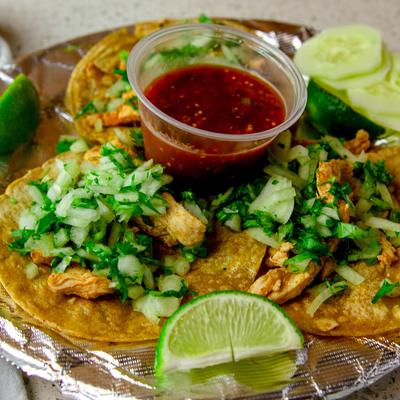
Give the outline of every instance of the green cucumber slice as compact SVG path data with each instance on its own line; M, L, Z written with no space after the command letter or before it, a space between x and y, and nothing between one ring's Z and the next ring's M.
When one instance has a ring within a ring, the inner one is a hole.
M392 68L389 75L389 80L391 84L400 89L400 53L394 54L396 53L392 53L391 56L392 64Z
M384 128L373 122L362 115L355 111L339 98L329 93L318 85L315 81L310 80L308 87L308 99L306 109L308 113L308 121L317 129L322 133L340 137L353 138L359 129L364 129L374 138L385 132Z
M387 115L383 114L373 113L369 113L368 116L371 120L386 128L394 130L400 132L400 115L398 116Z
M390 81L382 81L364 88L350 89L346 92L351 106L364 110L368 113L381 114L385 114L400 117L400 87L394 84Z
M368 73L353 77L338 80L319 78L319 79L323 85L339 90L353 89L358 88L363 88L379 82L384 80L388 73L391 68L391 57L389 53L384 49L382 56L382 62L380 66L376 69Z
M305 74L312 77L316 76L328 79L342 79L368 73L378 68L382 61L382 41L380 32L373 28L363 25L350 25L341 27L331 28L326 30L307 41L297 52L294 59L301 71Z

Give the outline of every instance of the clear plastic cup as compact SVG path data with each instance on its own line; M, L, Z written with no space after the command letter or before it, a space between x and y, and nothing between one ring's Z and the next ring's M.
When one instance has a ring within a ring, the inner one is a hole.
M160 30L144 38L134 47L129 56L127 69L129 81L138 97L146 158L162 163L167 167L167 171L178 177L207 179L222 175L234 175L257 162L277 135L291 126L296 122L304 110L306 102L306 87L301 74L291 60L280 50L251 34L224 26L207 24L183 24ZM271 129L255 133L238 135L213 132L196 128L181 122L169 116L153 105L144 94L148 85L160 76L178 68L204 64L216 64L240 69L264 80L281 95L286 109L285 121Z

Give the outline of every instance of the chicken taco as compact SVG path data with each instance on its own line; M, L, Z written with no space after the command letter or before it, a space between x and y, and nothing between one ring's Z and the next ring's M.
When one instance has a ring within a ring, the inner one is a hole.
M204 241L208 220L190 194L178 194L182 201L177 202L169 189L171 177L163 173L163 166L137 158L135 153L117 142L90 149L84 153L63 153L11 184L0 198L0 224L9 228L1 230L0 257L0 282L17 305L38 323L67 335L93 340L120 342L137 342L158 338L160 318L168 316L177 309L185 295L194 295L193 291L201 291L205 284L205 279L196 280L196 274L203 270L203 261L200 257L206 257ZM215 234L218 238L214 248L210 247L207 265L208 276L215 276L218 267L231 288L245 290L253 282L265 252L265 247L244 233L234 233L224 228L219 228ZM233 246L240 246L240 262L230 263L228 258ZM192 262L194 275L186 280ZM245 256L246 251L253 253L250 258ZM214 289L220 288L217 282Z

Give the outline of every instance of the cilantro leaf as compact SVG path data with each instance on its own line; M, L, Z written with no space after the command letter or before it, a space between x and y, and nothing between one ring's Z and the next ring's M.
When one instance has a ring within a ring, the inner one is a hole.
M329 245L326 243L322 242L318 235L315 231L302 231L300 234L295 246L296 250L300 253L307 252L313 255L314 259L319 261L319 256L326 256L330 254Z
M9 251L15 251L21 254L22 255L26 255L30 253L30 249L25 249L25 244L28 240L34 233L34 230L23 229L21 230L13 230L10 235L16 239L12 241L12 242L7 245Z
M79 110L75 117L75 119L78 119L85 115L95 113L97 112L96 108L92 100Z
M288 259L284 262L284 265L287 266L289 271L295 273L299 273L304 272L307 270L309 262L313 260L317 262L319 262L319 257L317 257L313 254L309 252L304 252Z
M40 234L48 232L51 228L52 228L53 224L57 223L59 219L55 214L54 212L50 212L39 220L37 223L36 229L36 233Z
M354 165L354 175L359 179L363 180L370 185L375 185L376 182L380 182L386 185L392 184L393 177L386 168L384 160L380 160L375 162L368 160L365 164L358 162Z
M362 239L368 237L369 234L368 231L362 229L355 225L348 223L339 222L336 226L336 234L335 236L341 239L345 239L344 238L356 240Z
M62 139L64 140L60 140L56 145L56 153L59 154L69 151L70 151L71 145L77 140L75 139Z
M186 295L187 294L194 295L192 296L196 295L196 293L189 290L189 289L185 281L181 281L181 287L179 291L174 290L170 290L162 292L154 290L148 289L144 292L147 294L157 297L173 297L180 298Z
M373 304L377 303L381 298L387 295L392 292L395 288L400 287L400 282L392 283L394 284L390 283L387 279L383 279L385 280L382 282L381 286L373 298L371 302Z
M136 146L142 148L144 147L143 136L142 130L139 128L134 128L130 130L130 135L133 141Z
M194 247L191 247L181 246L180 252L181 250L181 255L190 263L194 262L197 258L206 258L208 253L205 241L199 245Z

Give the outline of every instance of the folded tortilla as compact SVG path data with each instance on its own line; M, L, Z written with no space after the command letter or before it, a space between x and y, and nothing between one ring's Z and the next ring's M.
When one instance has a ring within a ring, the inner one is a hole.
M314 297L307 290L290 302L283 305L285 309L294 320L302 331L325 336L365 336L383 334L400 329L400 297L392 297L384 296L375 304L371 303L383 280L389 278L392 282L400 281L400 260L386 268L379 265L368 265L363 262L351 266L366 279L360 285L353 285L349 283L349 288L342 293L329 299L320 306L312 318L306 311ZM393 182L397 199L400 199L400 145L374 148L368 155L369 159L376 160L383 159L387 168L394 178Z
M75 296L68 296L51 292L46 281L52 270L49 266L39 266L40 273L36 278L29 280L25 273L25 266L30 260L30 256L23 256L16 252L10 252L7 247L12 229L18 228L18 219L22 211L31 205L32 200L27 190L28 183L56 171L55 158L48 161L41 167L32 170L24 176L10 184L4 195L0 196L0 278L0 282L15 303L38 324L70 336L96 341L113 342L141 342L157 339L162 324L157 325L147 320L143 314L134 311L130 300L122 304L117 295L108 295L92 300L88 300ZM231 289L246 290L255 278L265 252L265 246L257 242L245 233L235 233L219 227L210 239L210 254L206 259L198 260L192 265L196 269L187 276L190 289L200 294L216 290ZM78 162L82 161L82 155L64 153L56 158L64 160L75 158Z
M55 171L55 159L51 159L41 167L32 170L26 175L12 183L7 189L5 194L0 197L0 252L0 281L12 299L20 307L40 324L72 336L93 340L120 342L143 341L158 338L160 327L148 321L143 314L133 311L133 307L129 301L122 304L117 296L106 296L93 300L87 300L74 296L66 296L54 293L48 288L47 279L51 272L51 267L39 266L40 272L39 276L31 280L27 279L24 268L30 260L30 256L23 256L16 252L8 252L7 245L10 240L10 230L18 228L18 219L21 212L30 206L32 200L26 189L30 181L40 179L49 171ZM59 157L65 160L73 157L80 161L82 156L66 153Z

